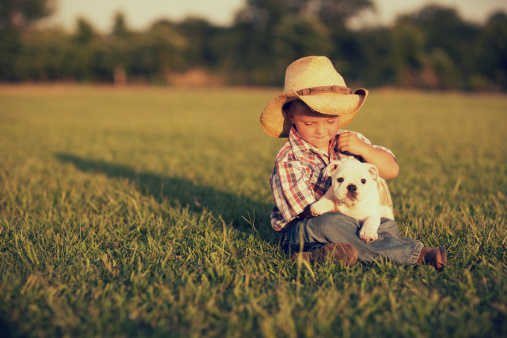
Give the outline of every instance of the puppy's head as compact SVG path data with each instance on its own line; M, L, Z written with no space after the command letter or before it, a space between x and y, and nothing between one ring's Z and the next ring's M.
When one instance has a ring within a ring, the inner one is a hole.
M332 161L325 169L324 174L332 178L332 188L335 196L341 203L350 204L360 201L366 198L371 189L375 187L378 176L378 169L374 165L366 163L362 163L356 160L346 160L342 161Z

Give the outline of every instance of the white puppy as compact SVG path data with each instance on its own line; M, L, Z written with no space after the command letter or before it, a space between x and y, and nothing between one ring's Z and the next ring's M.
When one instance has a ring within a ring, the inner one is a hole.
M332 161L324 170L324 175L332 177L332 185L326 193L320 200L311 205L311 212L314 217L330 211L337 211L354 218L363 223L359 234L360 238L366 242L371 242L378 238L377 230L380 225L381 217L389 218L394 220L392 200L386 182L379 176L377 167L371 164L366 163L362 163L357 160L346 160L342 161Z

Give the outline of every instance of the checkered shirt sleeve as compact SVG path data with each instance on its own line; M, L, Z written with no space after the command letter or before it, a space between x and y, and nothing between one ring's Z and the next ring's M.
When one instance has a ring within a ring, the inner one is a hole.
M273 192L275 203L284 220L292 220L303 211L309 205L316 201L313 195L313 191L304 168L295 159L294 161L280 162L275 165L275 173L272 177L271 183L273 188ZM273 224L276 230L281 230L284 225ZM280 225L281 227L277 229Z

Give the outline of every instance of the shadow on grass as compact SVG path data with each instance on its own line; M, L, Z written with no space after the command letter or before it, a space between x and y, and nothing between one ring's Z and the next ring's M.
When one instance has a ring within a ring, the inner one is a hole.
M4 313L0 314L0 336L3 337L28 337L28 336L21 334L19 329L16 324L15 324L11 322L6 318L9 317L5 314Z
M247 220L255 219L254 225L265 240L272 241L274 237L269 222L269 216L272 206L233 193L221 191L209 186L199 185L185 178L173 177L150 172L139 172L128 166L97 160L86 159L70 154L59 153L54 156L60 161L70 163L83 172L100 173L104 174L111 178L127 179L135 184L143 195L152 196L160 203L169 203L175 207L188 207L191 212L202 212L204 207L216 217L221 216L225 222L244 232L252 232L252 227Z

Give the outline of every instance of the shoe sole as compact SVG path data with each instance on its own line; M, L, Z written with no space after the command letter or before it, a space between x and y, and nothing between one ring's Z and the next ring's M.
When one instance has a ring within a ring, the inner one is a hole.
M436 266L437 270L442 271L446 266L447 268L447 258L446 249L443 245L443 247L440 247L439 250L441 257L441 263L437 263ZM437 266L440 265L442 266Z

